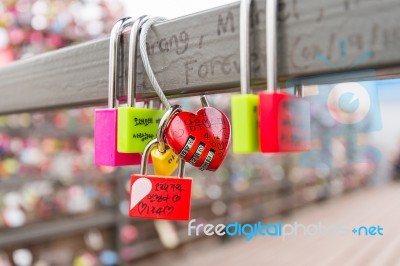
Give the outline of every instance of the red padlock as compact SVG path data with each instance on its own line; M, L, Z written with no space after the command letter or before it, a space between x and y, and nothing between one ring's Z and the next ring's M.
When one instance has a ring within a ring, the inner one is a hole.
M155 139L146 146L141 163L141 167L140 174L134 174L131 176L130 193L129 216L132 217L158 219L177 220L188 220L190 217L190 211L192 178L183 178L184 172L184 161L180 158L179 167L178 178L174 177L147 175L147 163L150 151L158 144L157 139Z
M159 132L165 132L165 140L169 146L180 158L203 170L215 171L221 165L227 154L231 136L231 128L230 123L226 115L217 109L208 106L205 96L201 96L203 107L195 113L184 112L180 111L173 115L167 115L160 121L161 129ZM171 106L157 81L149 62L145 43L148 31L152 24L166 20L163 18L151 18L143 26L140 37L140 50L144 68L156 92L164 106L171 110ZM164 139L160 140L159 135L158 138L161 145L160 153L165 151L162 143Z
M277 41L276 26L278 5L277 0L267 0L266 26L267 32L266 46L267 62L266 66L267 72L267 92L259 94L259 130L260 148L261 152L295 152L310 150L310 110L309 103L305 100L290 94L277 91L278 87L277 76ZM295 87L295 93L302 97L302 87Z
M259 121L261 121L259 125L260 139L260 148L261 152L296 152L305 151L310 149L310 108L309 103L305 100L289 94L281 92L276 92L272 93L259 93Z
M165 132L166 141L178 156L201 170L215 171L220 166L227 154L231 136L231 128L229 120L224 113L213 107L209 107L205 97L202 95L202 102L204 107L200 109L195 113L185 112L181 111L172 116L167 124Z

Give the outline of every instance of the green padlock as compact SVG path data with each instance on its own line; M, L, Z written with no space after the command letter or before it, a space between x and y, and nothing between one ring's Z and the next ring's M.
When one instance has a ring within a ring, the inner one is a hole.
M250 0L242 0L240 7L240 71L241 91L241 95L233 95L231 99L232 131L232 136L233 152L237 154L243 154L257 152L259 151L258 111L259 99L258 95L249 94L250 90L250 36L249 32L250 26Z
M133 25L131 30L129 43L130 43L129 51L128 80L128 88L127 107L118 107L118 130L117 128L118 137L117 146L118 152L125 153L142 153L147 145L151 140L155 139L157 135L158 125L165 111L152 109L134 107L135 101L136 73L137 46L138 34L142 24L148 19L146 17L138 18Z

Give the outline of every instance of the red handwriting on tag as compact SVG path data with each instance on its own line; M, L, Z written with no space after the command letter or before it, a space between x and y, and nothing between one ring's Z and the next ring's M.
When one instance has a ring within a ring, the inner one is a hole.
M151 175L147 176L139 175L135 174L131 176L130 193L129 216L132 217L157 219L180 220L189 220L190 216L190 207L191 193L192 179L183 178L160 177Z

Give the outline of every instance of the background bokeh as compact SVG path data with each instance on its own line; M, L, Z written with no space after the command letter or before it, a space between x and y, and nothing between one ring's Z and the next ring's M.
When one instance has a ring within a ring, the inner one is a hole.
M94 167L93 162L93 122L94 108L85 108L44 113L25 113L0 117L0 265L75 265L82 266L101 265L146 264L151 255L169 254L182 256L182 247L189 248L196 242L210 241L203 237L192 238L187 235L187 223L180 222L128 219L128 179L130 174L138 171L138 167ZM368 127L374 128L374 120L366 121L364 130L325 119L328 114L326 99L319 97L309 98L312 107L313 149L317 152L314 157L305 157L300 154L266 155L257 154L242 156L230 154L220 169L215 173L205 173L189 167L186 175L193 177L192 217L199 222L217 223L234 221L249 222L289 215L308 205L326 201L372 185L387 184L400 173L400 159L398 147L400 131L395 114L398 110L395 100L400 98L395 91L397 81L374 82L380 96L382 130L369 133ZM144 14L165 16L171 18L227 3L232 1L200 1L189 4L185 1L163 1L151 2L92 0L77 1L27 0L7 0L0 2L0 66L41 53L84 41L107 36L116 20L126 14L137 16ZM328 155L332 162L330 167L304 167L300 159L312 160L316 156L317 160ZM217 105L229 115L229 97L225 95L216 95L209 98L211 105ZM186 109L193 110L200 105L199 98L179 99L179 103ZM379 157L365 149L357 149L357 145L372 146L379 150ZM218 246L223 247L229 239L222 238L218 240ZM326 137L333 127L336 131L334 136ZM383 140L389 138L397 145L392 145ZM179 5L183 8L172 8Z

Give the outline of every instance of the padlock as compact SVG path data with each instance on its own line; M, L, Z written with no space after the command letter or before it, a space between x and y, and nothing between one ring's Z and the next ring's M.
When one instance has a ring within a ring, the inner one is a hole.
M203 107L195 113L180 111L171 117L166 127L165 134L165 138L167 143L179 157L202 170L206 170L213 171L217 170L225 158L229 147L231 132L230 121L224 113L217 109L209 106L205 96L202 96L201 99Z
M266 67L267 71L267 92L263 92L259 94L259 128L260 148L261 152L296 152L305 151L310 149L310 110L309 103L305 100L290 94L277 91L278 87L277 76L277 61L276 57L277 51L277 39L276 31L277 11L278 7L277 0L271 0L267 2L266 26L267 30L267 59ZM296 87L296 92L303 88Z
M158 145L157 139L153 139L146 147L143 154L141 165L140 174L135 174L131 175L130 185L129 216L131 217L157 219L178 220L190 220L191 191L192 185L192 178L183 178L184 172L184 162L181 158L179 161L179 168L178 177L170 177L154 175L147 175L147 163L150 151Z
M137 48L138 33L142 24L147 20L146 15L137 19L131 28L130 37L128 72L128 88L127 107L118 107L118 143L117 147L119 152L124 153L142 153L147 144L153 139L156 138L157 130L159 122L165 111L152 109L135 107L136 87Z
M194 113L180 111L170 117L165 129L165 140L168 145L179 157L197 167L201 170L208 170L213 171L217 170L225 158L228 150L231 136L231 129L229 120L225 114L216 108L209 107L205 96L201 96L203 107ZM146 45L147 32L153 24L164 21L164 18L150 18L143 26L140 36L140 50L144 68L155 90L161 101L166 108L172 108L167 99L156 79L148 59ZM163 148L159 151L163 152Z
M232 135L232 142L233 152L237 154L243 154L257 152L259 151L258 113L259 96L250 94L250 32L250 12L251 0L242 0L240 4L240 71L241 93L240 95L233 95L231 98Z
M132 25L134 20L129 17L119 20L113 27L110 38L109 78L109 82L108 109L95 109L94 142L94 160L96 165L115 166L132 165L139 164L141 160L140 154L129 153L120 153L117 149L117 132L118 110L116 106L117 76L119 72L118 65L118 59L120 51L120 40L123 30L128 26Z
M165 129L170 117L174 115L179 109L170 108L164 115L159 123L157 135L158 147L151 150L151 157L153 165L155 175L170 176L175 170L178 167L179 159L178 155L167 145L165 143Z
M310 150L310 108L309 103L305 100L287 93L277 92L272 93L260 93L259 117L260 123L260 147L262 152L298 152Z
M154 148L151 152L151 158L154 170L155 175L170 176L176 169L178 167L179 159L178 155L170 148L168 147L167 146L165 152L161 152L156 148Z

